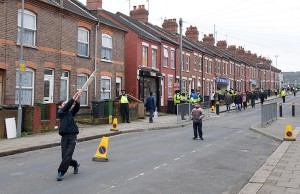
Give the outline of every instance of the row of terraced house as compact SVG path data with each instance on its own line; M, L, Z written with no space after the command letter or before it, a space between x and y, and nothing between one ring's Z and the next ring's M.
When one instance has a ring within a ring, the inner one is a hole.
M182 90L190 92L192 88L199 91L205 96L219 88L223 91L232 88L241 91L248 91L258 88L274 89L279 87L279 78L280 70L271 65L272 61L233 45L228 46L226 41L220 41L216 42L212 34L204 35L203 39L199 41L199 33L196 26L188 27L182 39L182 53L180 53L180 39L178 21L174 19L165 19L161 27L148 22L149 13L144 5L134 6L130 12L130 16L119 12L115 13L102 9L102 0L87 0L86 6L76 0L25 0L24 21L24 58L26 62L26 69L22 81L22 105L32 105L38 102L52 103L62 99L68 99L77 89L81 88L94 70L98 68L98 74L81 99L81 106L88 111L91 106L91 101L103 99L115 99L120 93L121 89L125 89L127 93L143 101L151 91L155 93L159 110L166 111L168 100L172 98L182 77ZM18 86L18 73L20 50L21 6L21 0L0 0L0 104L18 104L19 99ZM180 54L183 58L180 64Z

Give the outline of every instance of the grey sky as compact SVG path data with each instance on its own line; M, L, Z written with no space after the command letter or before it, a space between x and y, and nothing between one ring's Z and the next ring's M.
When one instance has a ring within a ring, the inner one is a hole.
M212 0L208 1L192 0L186 0L182 1L176 0L149 0L149 22L161 26L163 19L177 18L177 22L181 17L184 21L183 28L183 34L188 26L192 25L197 27L200 34L199 39L201 39L203 34L214 33L214 26L215 24L216 40L227 40L228 45L242 46L247 50L270 59L273 61L273 66L276 66L276 59L275 55L278 55L277 62L277 67L283 71L300 71L299 59L300 53L300 2L296 0L247 0ZM115 13L119 11L128 15L129 13L129 0L103 0L103 9ZM144 5L148 9L148 0L130 0L131 10L134 5ZM80 0L84 5L87 0Z

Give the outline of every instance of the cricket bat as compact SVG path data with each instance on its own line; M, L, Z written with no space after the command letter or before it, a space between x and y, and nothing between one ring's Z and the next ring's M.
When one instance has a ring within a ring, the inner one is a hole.
M83 90L87 90L89 85L90 85L90 84L94 79L96 76L97 70L99 69L96 69L90 76L89 78L82 87Z

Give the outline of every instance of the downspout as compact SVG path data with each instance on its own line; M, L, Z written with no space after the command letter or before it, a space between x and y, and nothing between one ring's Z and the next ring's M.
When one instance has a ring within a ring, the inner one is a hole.
M201 79L202 85L202 95L204 99L204 55L202 55L202 60L201 58L202 62L202 67L201 65L202 71L202 81Z
M98 20L98 24L96 25L95 26L95 38L94 53L94 70L97 70L97 46L98 42L97 44L98 38L98 30L100 22ZM95 76L94 81L94 100L96 100L97 92L97 76Z

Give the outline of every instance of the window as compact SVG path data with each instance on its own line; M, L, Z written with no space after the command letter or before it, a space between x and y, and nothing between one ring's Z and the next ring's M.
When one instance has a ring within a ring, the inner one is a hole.
M104 76L102 77L101 78L101 99L110 99L111 97L111 78L109 77Z
M23 29L23 45L31 46L35 46L36 32L36 14L27 10L24 10ZM17 43L20 44L21 42L21 24L22 10L18 10L18 30Z
M197 56L194 56L194 70L197 71Z
M171 50L171 66L170 64L171 68L175 68L175 51L173 50Z
M104 34L102 36L102 43L101 58L102 59L110 61L112 60L112 40L111 36Z
M67 71L62 71L61 76L60 91L60 100L65 100L69 99L69 72Z
M211 74L212 72L212 61L209 61L208 64L208 73Z
M222 74L225 74L225 64L226 63L222 62Z
M209 60L205 59L205 73L208 73L208 61Z
M220 62L218 62L217 65L217 73L220 73Z
M164 47L164 57L163 66L166 67L168 66L168 48L166 47Z
M21 74L21 104L24 105L33 105L34 97L34 75L35 77L34 71L28 68L26 68L26 71ZM16 75L16 87L15 100L15 104L19 104L19 71L17 68Z
M200 57L199 60L199 71L202 71L202 57Z
M186 71L189 71L190 69L190 56L187 55L186 58Z
M172 85L173 87L173 77L172 76L168 76L168 98L172 98L173 96L172 97L173 92L172 89L173 89Z
M88 76L85 74L78 74L77 77L77 90L81 89L86 81L88 80ZM80 105L82 106L86 106L88 105L87 100L88 102L88 90L84 91L80 99Z
M157 54L157 49L152 48L152 67L155 68L156 68Z
M144 46L142 46L142 66L147 66L147 55L148 47Z
M88 57L89 55L89 31L87 29L83 28L78 28L78 51L77 51L79 56L83 56Z

